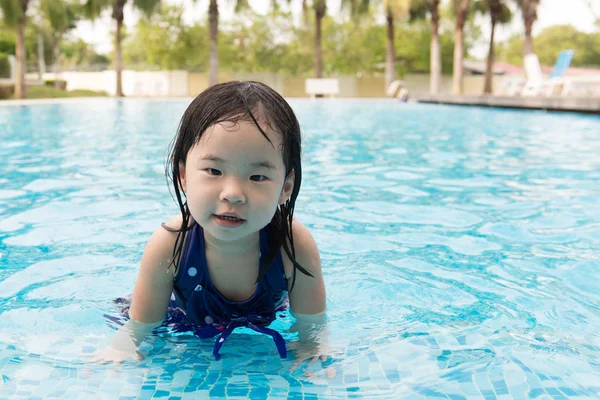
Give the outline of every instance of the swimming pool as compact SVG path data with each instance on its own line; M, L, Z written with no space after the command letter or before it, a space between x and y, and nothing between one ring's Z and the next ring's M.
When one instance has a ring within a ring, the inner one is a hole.
M177 210L166 186L163 165L166 147L189 100L164 101L99 99L55 104L0 107L0 398L208 398L435 398L595 398L600 391L600 116L410 104L383 101L290 101L302 125L304 137L303 180L296 216L311 229L321 249L332 333L338 353L333 364L338 375L328 381L318 363L302 371L286 372L292 361L280 361L269 337L236 331L223 348L221 361L213 361L211 340L163 334L146 347L151 355L138 365L85 365L80 355L106 345L113 333L102 314L116 312L111 299L131 293L144 243L155 228ZM290 325L289 316L273 323L284 332Z

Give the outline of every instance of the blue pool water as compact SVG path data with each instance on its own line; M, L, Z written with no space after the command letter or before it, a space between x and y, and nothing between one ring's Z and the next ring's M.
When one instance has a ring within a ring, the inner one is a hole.
M292 101L304 131L303 183L296 216L312 230L322 253L337 376L327 379L320 363L289 374L293 359L280 361L269 337L241 332L233 334L222 350L222 361L212 358L212 340L162 334L145 346L150 355L138 365L87 365L80 354L106 346L114 331L102 315L117 312L110 300L131 293L142 251L149 234L177 211L166 185L163 170L165 151L189 100L163 101L101 99L60 104L0 106L0 398L208 398L416 398L472 399L541 398L599 398L600 394L600 122L599 116L404 104L385 101ZM288 316L274 323L290 342L294 340Z

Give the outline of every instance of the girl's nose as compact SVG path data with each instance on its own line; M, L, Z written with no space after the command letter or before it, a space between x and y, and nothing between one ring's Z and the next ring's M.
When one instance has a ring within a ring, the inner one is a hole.
M242 189L241 185L234 180L230 180L226 183L221 192L220 199L232 203L246 203L246 198L244 192Z

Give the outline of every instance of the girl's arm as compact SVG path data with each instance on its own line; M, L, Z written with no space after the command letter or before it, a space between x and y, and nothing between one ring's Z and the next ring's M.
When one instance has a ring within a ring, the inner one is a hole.
M174 268L169 266L172 260L173 249L177 234L160 227L154 233L150 238L147 244L142 257L140 269L135 285L131 306L129 312L130 318L140 323L160 323L164 319L174 285Z
M171 262L176 233L170 232L161 227L157 229L148 241L143 254L139 273L135 285L132 302L129 311L130 320L121 327L116 333L108 347L93 354L92 362L99 361L105 362L112 361L118 362L131 359L140 359L141 357L137 351L138 347L154 328L159 327L165 316L173 287L174 275L172 266L168 268ZM168 225L173 225L171 221Z
M327 326L326 307L326 293L323 279L319 252L316 244L309 230L297 221L293 220L294 247L297 262L314 276L308 276L297 270L296 279L293 289L289 293L291 312L296 319L290 331L298 332L299 340L294 345L297 354L296 361L290 369L291 371L297 368L304 360L312 359L309 365L319 359L325 361L331 350L329 343L329 330ZM293 276L293 271L290 267L286 273L289 277ZM292 278L288 282L288 289L292 289Z
M326 309L326 295L321 267L320 255L316 244L309 230L296 220L293 220L293 225L294 245L296 260L300 265L313 275L313 277L308 276L299 271L296 271L296 278L292 291L293 275L291 264L286 274L289 277L288 284L290 304L292 313L295 317L302 316L306 317L311 316L310 319L319 319L316 314L323 314Z

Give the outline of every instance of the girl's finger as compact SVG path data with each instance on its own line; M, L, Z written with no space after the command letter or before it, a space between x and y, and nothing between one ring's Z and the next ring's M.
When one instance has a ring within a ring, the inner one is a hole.
M290 367L289 372L292 372L298 368L303 361L303 359L301 358L299 359L293 363L294 364Z
M331 379L335 377L337 373L335 368L334 368L330 366L325 369L326 373L327 379Z
M94 356L88 360L85 361L86 364L95 364L102 360L103 359L97 356Z
M310 366L314 364L318 359L319 361L319 356L314 356L308 363L307 365Z
M328 357L327 355L321 355L320 357L322 362L326 362Z

